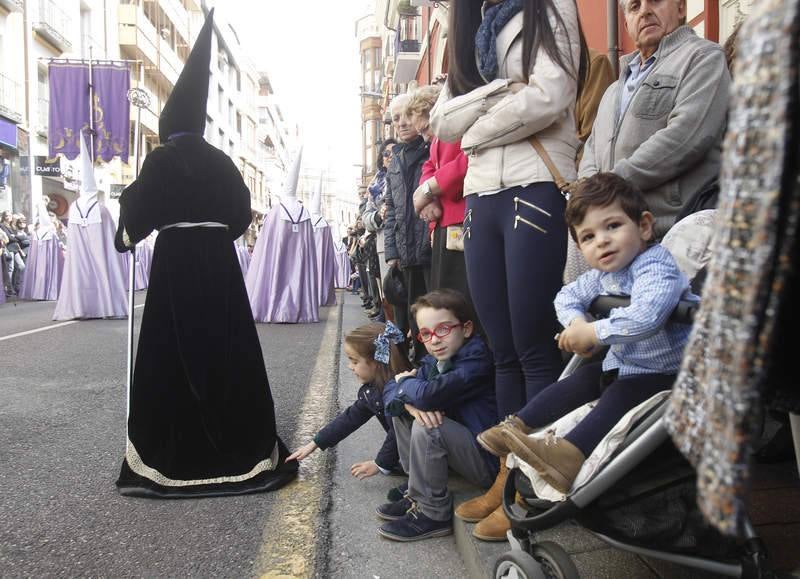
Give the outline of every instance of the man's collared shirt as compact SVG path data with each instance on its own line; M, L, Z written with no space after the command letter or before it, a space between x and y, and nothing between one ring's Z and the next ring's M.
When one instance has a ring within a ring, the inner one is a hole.
M647 76L656 60L655 54L649 58L642 64L640 55L637 53L628 65L628 71L622 88L622 92L620 100L620 108L618 112L618 118L622 117L631 99Z

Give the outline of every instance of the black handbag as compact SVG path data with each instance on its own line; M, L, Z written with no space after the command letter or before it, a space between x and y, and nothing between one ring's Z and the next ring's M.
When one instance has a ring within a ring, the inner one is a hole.
M386 300L394 306L399 307L407 306L408 296L403 274L397 266L389 267L389 268L383 280L383 293Z

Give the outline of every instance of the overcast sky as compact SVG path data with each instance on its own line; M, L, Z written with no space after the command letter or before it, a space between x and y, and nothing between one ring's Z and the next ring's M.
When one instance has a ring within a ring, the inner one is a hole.
M367 0L226 0L216 2L218 12L234 26L245 49L258 68L269 73L273 88L281 101L283 110L300 126L304 146L303 167L328 168L337 175L341 187L355 191L355 178L360 172L360 153L361 131L359 89L360 66L358 44L355 35L355 23L374 3Z

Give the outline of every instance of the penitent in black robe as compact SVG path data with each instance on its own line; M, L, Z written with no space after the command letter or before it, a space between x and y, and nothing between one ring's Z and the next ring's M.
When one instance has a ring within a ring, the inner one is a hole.
M205 142L200 136L184 135L152 151L145 159L139 178L123 191L116 245L120 252L146 237L154 229L181 222L219 222L228 228L170 228L160 232L155 245L149 288L142 320L131 395L127 449L117 486L124 495L172 498L234 494L274 490L292 479L297 474L297 462L284 463L288 451L276 433L273 402L260 346L233 241L243 233L251 222L250 194L233 162L223 153Z

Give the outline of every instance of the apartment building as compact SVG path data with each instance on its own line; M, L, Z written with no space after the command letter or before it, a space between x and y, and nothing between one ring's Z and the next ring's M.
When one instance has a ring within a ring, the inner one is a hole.
M25 93L23 89L25 76L24 60L16 58L16 48L23 44L23 0L0 0L0 210L22 210L22 205L20 180L19 153L20 144L26 140L21 134L22 130L19 126L26 116Z
M48 60L58 58L93 58L119 59L114 26L104 16L101 0L1 0L0 5L0 154L3 158L3 177L0 181L0 208L30 214L32 205L43 194L50 196L52 209L60 216L65 215L69 204L76 196L77 181L69 178L72 174L71 167L64 167L59 161L47 158L47 132L49 105ZM100 174L100 183L110 182Z
M258 77L258 92L256 101L258 122L256 130L256 134L260 165L264 171L268 190L264 201L257 209L262 213L268 211L274 204L278 202L284 176L290 165L297 143L297 126L292 127L286 118L273 88L269 75L265 72L259 72Z
M69 205L77 195L80 161L47 160L47 138L49 103L48 60L56 58L136 61L131 64L131 86L141 86L150 96L150 107L141 110L140 139L142 158L158 144L158 116L178 77L209 8L200 0L121 0L115 3L104 0L0 0L0 157L0 208L29 213L32 200L45 193L51 200L51 209L64 218ZM206 133L207 140L228 154L234 161L251 191L253 207L263 208L269 205L267 178L258 137L260 75L242 48L235 30L217 12L215 23ZM117 210L116 197L135 176L132 146L129 165L116 158L95 168L99 187L109 194L108 207L114 214ZM31 149L35 168L30 176L28 157ZM132 136L136 109L131 109Z
M361 102L362 142L361 175L361 185L368 185L377 170L376 162L379 148L384 138L384 116L382 108L384 97L383 51L381 33L373 13L363 17L356 22L356 37L359 44L361 75L360 93Z
M126 58L144 61L144 88L151 98L150 108L142 111L141 134L144 155L158 145L158 116L176 81L209 9L205 2L193 0L123 0L118 7L120 52ZM239 169L251 192L251 202L254 207L263 207L267 198L267 179L258 154L257 136L258 114L257 110L258 74L255 67L244 51L233 26L217 11L214 26L205 136L206 140L230 156ZM133 177L132 167L123 180L128 183ZM139 79L133 78L131 84L136 84Z

